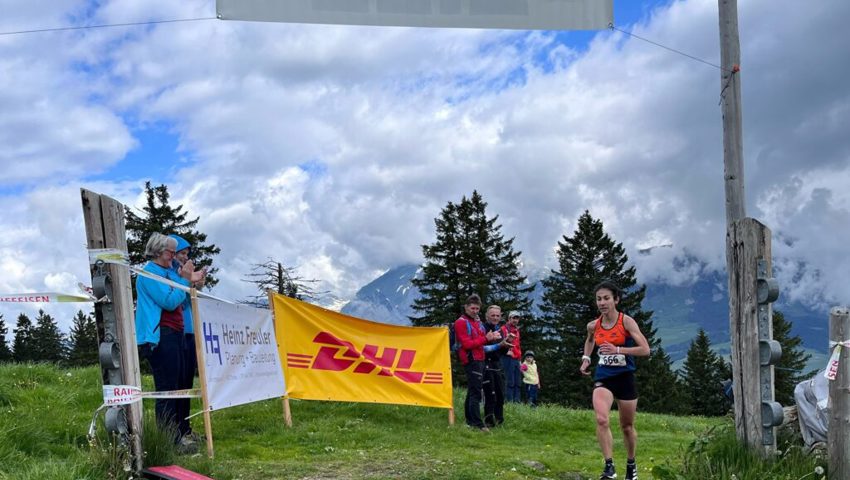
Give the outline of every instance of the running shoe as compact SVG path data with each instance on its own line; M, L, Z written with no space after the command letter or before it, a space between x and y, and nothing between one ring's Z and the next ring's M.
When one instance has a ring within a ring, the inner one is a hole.
M636 463L627 463L626 467L626 471L625 480L638 480L638 473Z
M606 480L613 479L617 478L617 476L614 465L613 463L606 463L603 471L600 476L600 480Z

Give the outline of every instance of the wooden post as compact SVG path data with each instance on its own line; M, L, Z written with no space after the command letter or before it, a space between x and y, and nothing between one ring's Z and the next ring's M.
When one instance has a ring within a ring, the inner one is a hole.
M203 351L202 344L205 334L200 316L197 299L197 290L192 287L190 291L193 317L193 325L195 333L195 341L196 357L198 360L198 370L201 387L201 393L205 435L206 440L208 457L214 459L214 452L209 403L207 391L206 375L205 371L206 365L206 359Z
M286 427L292 427L292 418L289 399L286 395L282 399L284 414L284 419Z
M282 402L284 414L284 421L286 426L292 428L292 418L289 397L285 394L282 398ZM273 318L273 324L277 329L277 325L274 321L274 296L275 292L271 289L267 289L268 307L272 314ZM282 363L287 360L285 358L281 358ZM281 264L278 264L279 269ZM279 351L279 344L278 349Z
M738 25L737 0L718 0L721 61L721 88L724 154L724 174L726 201L726 213L727 227L734 221L744 218L746 214L744 192L742 127L740 66L740 51Z
M129 271L126 267L115 265L104 266L111 277L112 293L112 305L114 309L116 322L116 338L112 340L119 345L121 362L121 381L126 385L141 386L141 377L136 339L131 281ZM125 206L111 198L81 188L81 196L88 248L114 248L127 253L126 231L124 222ZM142 437L143 433L142 414L142 401L124 406L128 425L130 452L134 468L138 473L143 467L143 458ZM98 332L104 332L103 325L98 325ZM99 338L101 342L105 339Z
M828 429L829 478L842 479L850 478L850 348L842 347L840 354L836 379L829 382L829 393L830 413ZM829 332L830 344L840 343L850 339L850 310L846 307L834 307L830 312Z
M730 329L734 400L734 415L737 435L740 440L766 455L775 451L775 440L769 445L764 445L764 436L762 422L762 396L760 386L760 353L758 321L757 283L759 259L767 263L767 274L771 273L771 234L768 228L754 219L744 218L731 224L727 238L727 259L729 266ZM765 370L772 375L772 368Z

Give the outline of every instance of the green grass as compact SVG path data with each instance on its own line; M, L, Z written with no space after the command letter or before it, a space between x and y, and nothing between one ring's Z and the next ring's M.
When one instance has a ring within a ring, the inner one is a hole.
M801 447L795 444L796 439L781 434L778 439L776 457L769 462L763 460L751 450L741 448L735 436L734 427L728 423L713 429L698 438L687 450L683 464L656 466L653 471L656 477L663 480L680 480L706 478L749 480L825 480L826 459L816 456L807 455Z
M506 424L487 434L464 427L462 415L449 427L447 410L386 405L292 401L293 428L284 427L281 401L273 400L213 412L214 460L203 455L177 456L163 434L155 430L150 417L154 404L146 402L145 465L175 463L217 479L356 479L360 478L383 479L523 479L530 478L575 479L597 478L602 459L596 441L593 411L544 406L536 409L514 404L506 406ZM48 365L0 365L0 479L83 479L128 478L120 451L111 447L100 422L98 440L91 446L85 435L93 412L102 403L99 369L63 369ZM680 417L639 413L636 426L639 436L638 458L642 479L666 478L695 467L684 462L689 444L703 446L700 434L730 422L723 418ZM615 459L622 472L626 460L620 436L615 430ZM462 412L463 390L456 390L456 411ZM193 418L194 429L200 433L204 428L200 416ZM151 389L151 379L146 376L144 388ZM801 462L810 472L814 463ZM680 478L716 478L720 477L686 476Z

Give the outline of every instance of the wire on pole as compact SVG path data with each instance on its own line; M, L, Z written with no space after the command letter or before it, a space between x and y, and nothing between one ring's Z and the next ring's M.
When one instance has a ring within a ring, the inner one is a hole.
M217 17L200 17L198 18L161 20L141 22L106 24L62 27L37 29L5 32L0 32L0 36L4 36L39 33L65 31L79 30L100 28L119 27L136 26L171 23L188 22L212 20L217 19Z
M731 73L736 73L739 69L738 65L731 69L728 69L700 58L667 46L632 33L618 28L609 22L608 27L612 30L617 31L651 44L694 60L724 71Z

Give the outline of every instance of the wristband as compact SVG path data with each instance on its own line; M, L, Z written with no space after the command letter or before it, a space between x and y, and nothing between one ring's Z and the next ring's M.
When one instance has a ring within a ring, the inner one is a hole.
M591 357L586 355L583 355L582 357L582 361L586 361L591 362Z

